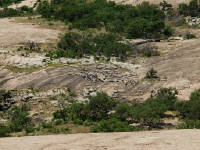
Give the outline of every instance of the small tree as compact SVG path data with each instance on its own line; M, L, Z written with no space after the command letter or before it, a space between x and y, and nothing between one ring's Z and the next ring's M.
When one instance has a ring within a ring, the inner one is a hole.
M158 78L157 73L157 71L152 68L146 73L146 78L150 79L154 79Z
M90 100L88 104L88 108L90 117L92 120L98 120L107 119L108 117L108 113L113 110L116 105L117 105L117 101L113 99L114 98L108 96L107 94L103 93L97 93L97 96L93 97L89 97L89 101Z

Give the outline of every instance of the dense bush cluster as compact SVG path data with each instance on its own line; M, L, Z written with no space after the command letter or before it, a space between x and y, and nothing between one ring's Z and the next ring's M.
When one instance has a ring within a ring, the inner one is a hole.
M191 0L189 4L180 4L178 9L180 14L185 16L189 16L196 17L200 16L200 9L199 5L200 7L199 2L199 0Z
M11 100L12 102L11 97L12 99L11 92L10 91L0 90L0 111L4 111L8 109L10 106Z
M180 124L179 128L199 128L200 130L200 108L199 110L200 106L200 89L195 91L191 94L190 99L189 101L179 102L177 104L176 108L179 113L180 111L180 117L185 121L181 124Z
M99 56L103 55L107 57L113 56L120 57L122 60L125 56L126 58L126 52L131 49L130 48L127 44L120 42L121 38L113 34L102 34L94 36L86 34L80 34L72 32L70 32L65 35L58 44L58 48L61 50L53 51L50 52L46 55L52 58L67 57L75 58L76 57L82 57L86 54L97 56Z
M32 8L28 8L27 6L23 6L17 9L9 8L4 8L1 10L0 11L0 18L5 17L11 17L20 16L31 13L33 12Z
M170 115L165 113L168 111L176 111L179 118L183 120L183 123L179 125L179 128L200 128L200 113L199 109L200 105L200 89L192 93L189 101L178 101L176 96L178 93L176 89L172 88L161 88L155 97L150 98L143 103L139 104L140 103L129 104L125 103L121 103L103 93L99 93L94 97L89 97L89 102L85 104L81 103L74 103L65 109L59 110L54 113L54 119L57 120L69 121L77 124L88 125L92 126L92 132L109 132L128 131L132 131L144 129L161 128L163 127L163 118L169 117ZM131 124L138 124L137 127Z
M8 112L9 123L4 124L0 124L0 136L8 136L11 134L9 133L25 131L26 133L30 133L38 131L45 133L67 133L70 128L61 128L63 125L70 124L88 127L93 132L121 132L142 130L160 128L166 127L162 120L168 117L173 117L165 112L176 112L176 116L183 122L176 127L181 128L200 128L200 89L193 92L190 97L190 101L177 101L177 90L173 88L162 88L157 92L156 96L148 99L142 103L122 103L116 100L104 93L99 93L95 96L90 96L88 102L84 103L77 103L75 102L69 105L65 108L58 110L53 113L53 120L49 122L43 122L38 126L34 125L32 119L28 113L29 109L25 104L19 107L13 106Z
M33 130L34 130L32 122L32 118L30 117L28 112L29 108L25 105L23 105L19 107L15 106L10 110L9 111L9 123L6 125L1 125L0 123L0 137L3 136L8 136L10 133L15 132L19 132L23 130L28 131L26 132L30 132L31 128L33 132Z
M200 108L199 110L200 106L200 89L198 90L197 90L191 94L190 99L189 101L184 102L180 102L178 106L178 109L182 118L184 118L192 120L200 120Z
M118 5L113 2L108 2L105 0L94 0L90 1L84 0L66 0L60 1L56 0L52 0L50 4L47 1L41 2L38 8L38 12L42 14L43 17L50 19L54 19L61 20L67 23L72 23L71 27L83 30L90 28L100 28L104 27L108 31L122 34L127 36L130 38L140 37L151 38L158 37L165 25L164 22L164 14L157 6L147 3L143 3L140 5L135 7L130 5Z
M160 127L161 123L162 123L161 118L165 117L165 112L168 110L174 110L176 100L176 96L177 92L173 89L161 89L158 93L157 97L155 98L148 99L145 103L141 104L132 104L121 103L103 93L99 93L94 97L89 97L89 102L85 104L81 103L74 103L70 106L62 110L59 110L54 113L54 119L60 119L64 121L71 121L76 124L87 124L89 123L93 126L92 131L95 132L101 132L124 131L130 131L137 130L144 127L152 128L156 128ZM139 123L141 126L135 127L130 125L133 123Z

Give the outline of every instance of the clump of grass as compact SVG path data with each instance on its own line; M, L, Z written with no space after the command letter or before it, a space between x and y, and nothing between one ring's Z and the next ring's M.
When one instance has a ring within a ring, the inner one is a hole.
M34 66L22 68L15 66L10 66L10 65L5 68L15 73L19 73L26 72L31 73L36 71L42 68L40 67L42 66Z

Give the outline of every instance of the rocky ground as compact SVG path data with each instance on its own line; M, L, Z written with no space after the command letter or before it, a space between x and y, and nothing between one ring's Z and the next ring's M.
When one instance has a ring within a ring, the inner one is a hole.
M166 131L154 131L126 133L112 133L86 134L56 135L42 136L24 137L4 138L0 139L0 144L1 150L11 150L15 149L20 150L75 150L199 150L200 143L199 142L200 134L200 130L171 130Z
M17 18L7 19L0 19L0 28L2 29L0 32L0 65L0 88L10 90L20 90L29 88L49 90L59 88L64 88L68 87L78 94L77 100L84 100L88 95L92 95L99 91L107 92L109 95L123 100L132 101L135 99L142 100L148 98L153 90L155 91L161 87L176 87L179 91L179 97L187 100L191 92L200 87L199 81L200 67L200 54L199 47L200 43L198 38L189 40L175 40L156 42L152 42L152 44L156 45L162 56L157 56L149 58L140 57L138 58L134 58L130 57L127 62L120 62L113 58L109 62L103 61L95 61L93 57L76 60L72 59L62 59L50 61L45 55L44 53L32 53L25 55L20 51L16 50L21 46L25 44L29 41L33 41L40 44L49 43L49 44L56 43L60 36L61 31L59 29L55 29L40 27L43 23L42 22L38 25L25 22L27 21L16 22ZM156 71L157 69L160 80L151 81L147 80L144 80L146 73L152 66ZM198 37L200 30L192 30Z

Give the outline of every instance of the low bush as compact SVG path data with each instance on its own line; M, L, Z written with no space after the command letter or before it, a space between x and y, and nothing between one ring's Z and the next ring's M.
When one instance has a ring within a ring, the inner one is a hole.
M178 128L181 129L192 129L197 128L195 129L200 129L200 120L184 120L184 122L178 125Z
M20 12L17 10L10 8L5 8L2 10L0 10L0 18L5 17L10 17L19 16Z
M25 127L25 130L27 134L29 133L33 133L35 130L34 126L29 126Z
M119 41L123 40L116 35L112 34L102 34L94 36L86 34L78 34L73 32L69 32L71 33L68 33L62 38L58 44L58 50L48 52L46 55L52 59L56 59L61 57L65 57L78 58L82 57L85 55L91 55L98 56L103 55L107 57L115 56L121 58L121 60L125 58L126 56L126 52L130 50L129 44L125 44Z
M156 97L149 99L145 102L141 104L133 104L119 103L114 99L103 93L98 93L97 96L89 97L89 102L84 104L74 103L69 107L62 110L59 110L54 113L54 119L59 119L71 121L75 124L80 124L88 126L92 126L93 132L109 132L126 131L130 131L134 130L139 129L129 125L133 123L140 123L140 128L144 127L148 127L149 129L154 128L160 128L162 125L162 118L166 117L165 112L169 110L175 110L175 105L177 98L176 96L177 92L175 89L169 88L170 89L164 88L165 89L160 89Z
M156 49L159 49L155 46L149 43L148 43L146 44L145 44L141 46L136 46L133 48L135 53L138 54L143 55L141 56L146 57L159 56L160 55L159 51Z
M95 132L128 132L136 130L136 128L128 124L128 122L124 122L123 120L123 122L114 118L112 119L106 120L102 120L99 122L94 126L93 125L92 131Z
M200 89L195 91L191 94L190 99L191 100L184 102L180 102L177 104L177 108L180 113L180 115L183 119L194 120L200 120L200 108L199 110L200 106Z
M11 104L15 103L14 102L12 99L12 96L10 91L0 90L0 111L4 111L10 108Z
M146 73L146 77L144 78L151 79L157 79L158 78L157 71L152 68Z
M31 125L32 125L32 118L30 117L28 112L26 111L28 111L28 107L25 105L24 105L20 107L14 106L9 113L10 119L10 126L9 126L12 132L17 132L21 131L27 127Z
M95 121L99 120L108 119L109 117L109 112L114 110L115 106L117 105L117 101L111 97L106 94L102 93L98 93L97 96L93 97L89 97L89 101L87 109L88 109L89 113L90 120L91 119Z
M9 136L10 130L8 127L0 124L0 137L4 137Z
M23 6L17 9L9 8L7 8L7 7L0 10L0 18L6 17L10 17L23 16L30 14L34 13L33 12L33 9L31 8L26 7L28 6Z
M185 35L186 40L187 39L192 39L197 37L193 34L189 32Z

